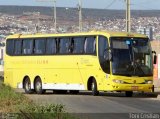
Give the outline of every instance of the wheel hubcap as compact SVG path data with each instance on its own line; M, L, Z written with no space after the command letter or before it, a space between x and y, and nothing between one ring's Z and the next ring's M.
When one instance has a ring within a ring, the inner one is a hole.
M29 82L27 82L26 85L26 89L29 90L30 90L31 86Z
M40 91L41 89L41 83L39 82L38 81L36 87L37 91Z
M94 85L94 84L93 82L91 87L93 91L95 86Z

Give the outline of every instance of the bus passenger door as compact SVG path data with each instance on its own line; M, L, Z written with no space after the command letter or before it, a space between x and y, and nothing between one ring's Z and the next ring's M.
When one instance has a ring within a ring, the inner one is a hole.
M84 86L83 79L81 72L79 68L79 62L78 61L79 57L78 59L79 55L78 57L76 56L71 57L74 58L70 60L74 61L71 63L73 64L72 67L73 68L71 76L72 74L73 78L73 87L75 87L75 90L84 90Z
M81 40L80 38L78 42L79 42L78 46L77 50L78 48L77 52L80 54L77 58L77 67L79 71L79 73L81 77L81 83L83 83L83 87L84 85L86 90L87 88L87 82L89 78L89 77L94 75L94 71L96 70L93 70L95 67L96 62L95 62L97 58L96 55L96 37L94 36L88 36L86 37L82 37Z

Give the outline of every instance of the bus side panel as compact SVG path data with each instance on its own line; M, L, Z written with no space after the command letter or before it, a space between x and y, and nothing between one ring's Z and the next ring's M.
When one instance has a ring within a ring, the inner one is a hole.
M54 70L57 70L58 69L57 73L58 77L57 75L58 78L57 83L64 84L65 87L63 87L69 90L84 90L83 85L84 85L81 79L81 76L79 70L77 66L77 64L76 57L78 56L67 56L67 58L64 54L64 56L61 56L57 57L57 63L60 63L55 67L59 67Z
M43 83L58 83L58 68L57 70L55 69L45 69L44 71L45 79Z
M12 70L7 70L9 69L5 70L4 75L4 82L5 84L10 86L14 88L15 88L13 84L13 74Z
M46 79L42 82L43 84L44 89L50 89L67 90L84 90L83 85L84 85L82 79L81 81L81 76L79 70L77 66L77 63L75 59L78 57L76 56L67 56L64 55L60 56L50 56L49 58L43 59L41 60L45 60L48 59L46 65L43 65L43 70L45 78Z
M101 77L101 73L98 60L97 57L98 56L91 56L85 55L87 56L81 56L83 57L79 58L79 61L78 61L80 65L79 64L79 69L83 79L83 81L85 85L85 89L88 90L87 84L88 86L88 81L90 77L94 77L97 83L98 90L103 90L103 86L102 82L103 80L99 77Z

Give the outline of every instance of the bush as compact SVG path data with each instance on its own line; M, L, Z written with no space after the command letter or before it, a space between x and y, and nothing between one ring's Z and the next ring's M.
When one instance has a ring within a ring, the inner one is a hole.
M22 94L16 92L9 86L4 85L1 81L0 83L0 113L5 114L6 118L10 117L11 116L17 119L74 119L74 117L71 117L69 114L65 113L64 105L58 104L53 104L39 105L34 103Z
M76 119L76 118L65 112L64 107L64 105L58 104L57 105L51 104L48 104L44 105L28 105L23 112L23 110L20 110L21 113L20 114L18 117L20 119Z
M21 118L27 119L25 118L34 119L52 119L56 118L61 119L65 116L64 106L60 104L58 105L51 104L43 105L35 105L31 104L33 105L27 105L25 109L26 110L20 110L21 114L20 113L19 118L23 119Z
M18 107L23 107L24 104L32 103L32 101L26 98L23 94L19 93L17 93L9 86L4 85L1 81L0 86L0 108L1 106L0 110L0 114L1 112L4 113L8 113L6 112L15 113L19 112Z

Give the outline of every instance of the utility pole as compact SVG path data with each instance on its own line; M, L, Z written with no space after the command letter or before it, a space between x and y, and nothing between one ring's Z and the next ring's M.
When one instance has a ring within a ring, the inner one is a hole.
M54 6L53 10L54 10L53 20L54 24L55 32L57 32L57 21L56 8L56 0L37 0L35 1L44 2L48 2L46 1L51 2L53 2Z
M79 32L83 31L82 30L82 2L83 1L79 0L78 8L79 14Z
M130 8L130 0L126 0L126 31L129 32L131 31L131 21Z
M37 24L35 24L35 30L37 34L40 30L40 12L38 12L34 14L37 18Z
M57 32L57 21L56 8L56 0L54 0L54 24L55 32Z

